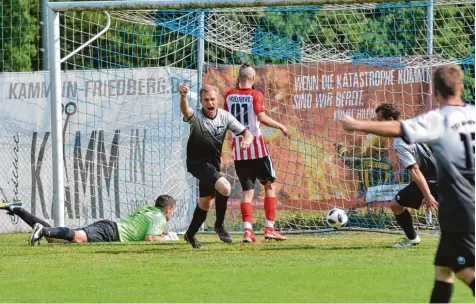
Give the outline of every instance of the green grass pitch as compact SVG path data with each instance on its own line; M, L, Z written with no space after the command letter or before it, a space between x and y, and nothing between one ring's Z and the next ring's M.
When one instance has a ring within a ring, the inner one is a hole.
M263 242L258 245L241 243L241 235L234 235L235 242L230 245L221 243L215 235L198 235L205 247L196 251L183 241L158 244L154 243L48 244L44 241L37 247L27 247L28 234L10 234L0 235L0 302L237 302L428 302L433 282L433 259L438 239L438 235L424 235L422 244L411 248L397 249L389 248L400 236L382 234L345 232L329 235L290 235L286 242ZM452 302L475 302L470 289L460 282L456 282Z

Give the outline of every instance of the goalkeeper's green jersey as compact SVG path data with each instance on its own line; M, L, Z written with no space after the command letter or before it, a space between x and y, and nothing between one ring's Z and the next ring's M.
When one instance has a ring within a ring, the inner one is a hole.
M166 225L167 221L165 216L159 208L148 206L141 206L133 214L117 223L120 238L121 242L132 241L143 241L146 235L158 236L162 236L166 234Z

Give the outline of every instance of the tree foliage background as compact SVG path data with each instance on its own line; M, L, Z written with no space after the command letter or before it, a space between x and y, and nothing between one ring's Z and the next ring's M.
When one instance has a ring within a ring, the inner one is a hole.
M255 27L257 39L251 55L219 47L206 41L205 61L238 64L244 61L250 61L256 64L299 62L299 51L276 52L273 48L277 43L294 45L297 51L303 43L330 46L339 51L346 51L349 45L357 46L351 55L357 58L375 58L395 56L425 55L426 35L426 7L422 5L409 6L407 1L398 5L382 4L373 9L356 11L348 10L330 11L317 8L306 10L295 8L284 10L272 9L263 11L259 15L241 14L229 14L228 19L249 23ZM155 13L156 26L127 22L113 18L111 28L106 34L82 52L94 60L84 60L84 56L73 56L62 68L67 69L84 68L88 69L154 66L171 66L196 68L197 56L197 39L200 35L197 22L189 12L175 11ZM3 0L0 9L1 26L0 37L0 71L38 71L43 69L41 26L41 9L39 0ZM474 104L475 65L474 24L475 3L434 7L434 54L458 60L464 68L466 80L464 100ZM96 33L101 30L106 22L105 14L98 12L69 12L61 18L63 35L70 38L62 40L62 50L72 50L91 37L89 33ZM182 19L185 30L173 31L174 23L170 21L183 16L192 16L188 20ZM274 37L281 37L279 41L273 41ZM472 43L462 43L462 38ZM213 30L213 25L208 29Z

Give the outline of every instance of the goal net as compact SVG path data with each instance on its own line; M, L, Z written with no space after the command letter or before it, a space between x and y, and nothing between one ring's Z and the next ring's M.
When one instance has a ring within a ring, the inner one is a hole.
M284 231L322 231L328 228L324 221L327 211L335 207L345 209L349 216L348 228L398 231L388 204L398 191L411 181L411 177L399 163L389 139L343 131L338 121L344 113L359 119L375 119L375 107L382 102L396 103L404 118L410 118L437 105L432 102L431 73L435 66L451 63L462 63L466 76L465 100L474 102L474 0L453 1L438 0L433 2L364 3L360 4L180 9L143 9L98 11L94 9L61 12L60 30L63 119L62 137L64 146L65 220L68 226L81 226L99 219L117 220L128 215L139 206L152 203L159 194L170 194L178 200L178 207L173 220L173 230L186 230L198 200L196 180L186 171L185 162L189 126L183 122L179 107L178 86L185 81L191 88L191 107L200 107L196 92L203 83L218 86L222 103L224 94L235 86L238 69L243 62L253 63L257 72L256 88L264 94L267 114L290 129L292 140L285 138L278 130L262 127L277 175L276 189L278 206L276 227ZM42 128L36 136L35 168L38 168L38 153L42 153L43 202L34 194L36 203L31 210L41 217L45 212L51 215L51 149L56 143L43 139L49 127L48 76L45 72L45 87L36 87L35 80L26 85L24 94L40 98L21 100L28 109L14 114L18 116L11 127L30 136L34 128ZM233 187L225 225L231 230L241 230L240 187L231 157L231 143L224 143L222 170ZM253 205L256 230L264 224L263 187L257 183ZM420 209L412 213L417 227L433 229L439 226L435 215ZM213 207L203 229L210 230L213 225L215 211ZM14 123L28 120L31 115L39 115L34 124Z

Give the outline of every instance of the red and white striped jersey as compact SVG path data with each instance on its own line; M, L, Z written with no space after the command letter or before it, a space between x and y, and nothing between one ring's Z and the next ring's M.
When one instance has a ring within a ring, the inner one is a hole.
M240 150L240 144L244 137L240 135L239 136L233 135L232 149L233 159L236 160L246 160L262 158L268 156L269 152L265 141L261 133L260 127L260 123L257 118L257 115L265 110L264 105L264 98L260 91L250 89L233 89L227 92L225 100L224 109L228 111L250 131L254 137L253 142L247 150Z

